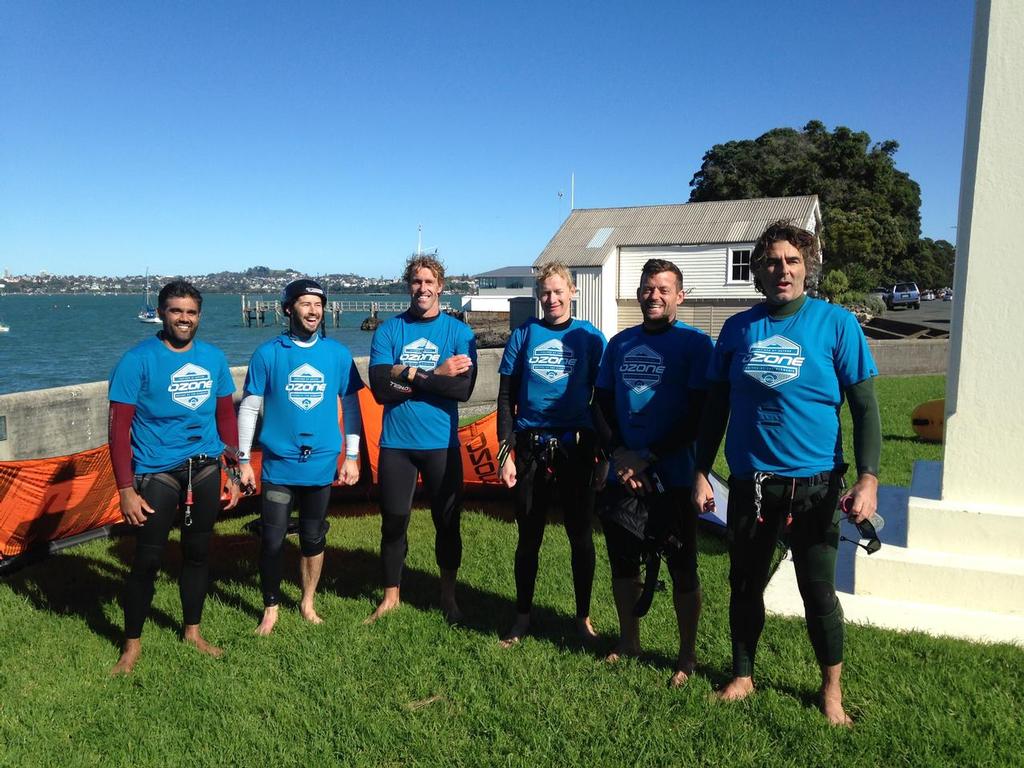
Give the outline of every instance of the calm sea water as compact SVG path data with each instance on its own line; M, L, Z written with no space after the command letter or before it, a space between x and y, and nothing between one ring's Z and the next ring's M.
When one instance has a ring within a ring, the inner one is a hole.
M106 380L121 355L134 344L159 330L160 326L140 323L136 316L144 299L136 295L103 296L89 295L26 296L9 295L0 297L0 322L11 327L9 333L0 333L0 394L96 381ZM258 344L281 331L278 327L248 328L241 325L241 301L238 295L206 294L198 337L219 347L233 366L246 364ZM368 355L372 333L358 330L365 313L343 312L341 328L327 328L328 335L346 344L355 356ZM353 296L337 297L346 300L405 300L405 296ZM446 297L455 306L462 304L458 296Z

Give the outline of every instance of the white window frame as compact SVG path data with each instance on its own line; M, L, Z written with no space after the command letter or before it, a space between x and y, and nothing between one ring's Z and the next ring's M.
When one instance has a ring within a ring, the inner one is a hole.
M753 246L743 246L745 247L727 248L726 277L726 285L753 285L753 271L752 266L749 262L752 256ZM741 279L739 280L733 279L734 254L746 251L748 254L748 260L749 278L745 280Z

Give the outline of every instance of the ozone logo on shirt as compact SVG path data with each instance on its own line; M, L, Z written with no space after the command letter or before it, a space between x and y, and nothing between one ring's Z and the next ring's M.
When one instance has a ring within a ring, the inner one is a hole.
M805 359L801 354L801 346L781 335L775 335L767 339L753 344L743 359L743 372L769 388L776 388L799 377L801 368Z
M427 371L432 370L437 366L440 356L438 346L424 338L419 338L403 347L399 360L404 365Z
M213 390L213 382L211 374L205 369L189 362L171 374L168 390L174 402L192 410L196 410L208 400Z
M571 375L577 362L576 356L571 349L564 346L560 340L552 339L534 348L528 359L529 368L533 373L549 383L555 382Z
M619 369L623 381L634 393L641 394L659 385L665 370L664 358L645 344L634 348L625 354Z
M325 375L309 364L303 364L288 374L287 383L285 387L289 400L295 405L304 410L308 411L320 404L323 400L326 389Z

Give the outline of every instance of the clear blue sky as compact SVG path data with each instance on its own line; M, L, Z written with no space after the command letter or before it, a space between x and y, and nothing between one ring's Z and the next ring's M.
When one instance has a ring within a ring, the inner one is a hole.
M147 265L156 273L192 274L262 265L307 271L394 275L417 243L417 225L422 223L424 248L437 248L452 273L531 263L568 213L569 176L575 170L577 208L684 202L704 152L714 144L816 119L900 141L896 163L922 185L923 235L954 241L973 12L970 0L928 0L587 2L229 2L58 2L6 0L0 6L0 267L19 273L140 274Z

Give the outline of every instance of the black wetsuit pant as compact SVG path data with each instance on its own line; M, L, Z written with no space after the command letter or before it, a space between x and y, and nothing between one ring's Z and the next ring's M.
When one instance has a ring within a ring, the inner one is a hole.
M124 589L125 634L128 639L139 639L153 599L155 580L172 526L177 521L181 521L182 566L179 583L184 625L196 625L200 623L208 585L208 556L209 542L220 505L220 466L215 460L203 467L194 462L192 472L193 500L190 516L191 525L184 525L184 515L188 474L187 468L177 468L169 472L135 475L135 490L155 510L136 531L136 545L134 559Z
M422 477L424 490L430 501L431 513L435 528L435 553L436 561L441 570L457 570L461 564L462 544L460 531L461 499L463 476L462 470L461 447L426 450L380 448L378 473L381 513L381 550L384 587L396 587L400 585L404 562L408 549L407 533L418 474Z
M529 613L532 607L538 568L538 559L549 511L554 507L560 508L571 551L571 562L577 617L588 616L595 568L595 553L592 535L591 517L594 506L592 483L594 468L594 454L592 438L581 436L579 444L565 441L549 460L531 444L532 432L518 432L515 437L515 447L517 482L513 489L519 537L515 557L516 604L518 613Z
M666 565L677 591L687 593L697 590L700 585L697 564L697 513L693 508L691 488L668 488L663 494L650 493L641 498L648 508L656 507L638 520L632 515L630 529L615 520L614 508L628 502L631 494L620 485L609 483L603 494L601 505L610 512L601 516L613 579L631 579L639 576L644 553L644 543L631 528L648 530L649 514L660 516L659 525L668 526L679 546L667 555Z
M844 626L842 609L834 589L840 518L837 503L842 490L840 474L834 473L811 483L780 478L764 481L761 485L760 521L755 510L755 485L752 479L730 478L727 522L730 554L730 625L732 641L733 676L752 676L757 644L764 625L765 615L763 593L769 579L774 550L780 535L785 535L792 553L800 593L804 604L808 632L819 666L832 666L843 661Z
M326 518L331 486L312 486L280 485L264 481L262 485L261 504L261 537L260 578L265 608L278 605L280 601L280 586L282 578L282 551L291 512L297 505L299 512L299 540L303 557L315 557L325 550L327 526Z

